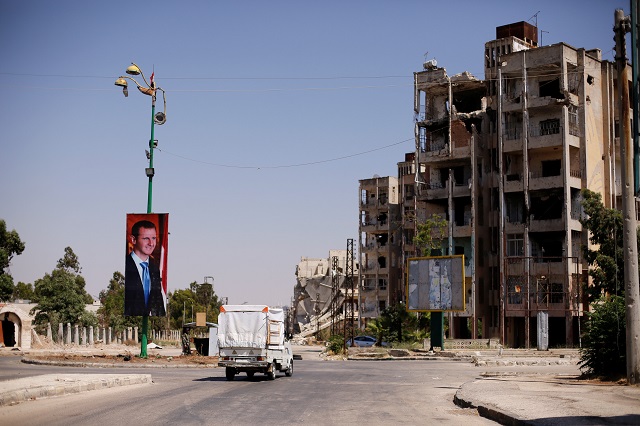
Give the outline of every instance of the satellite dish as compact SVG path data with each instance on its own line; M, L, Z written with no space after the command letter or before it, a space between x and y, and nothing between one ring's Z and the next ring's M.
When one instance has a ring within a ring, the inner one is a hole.
M379 178L381 177L377 174L375 174L374 173L373 178Z

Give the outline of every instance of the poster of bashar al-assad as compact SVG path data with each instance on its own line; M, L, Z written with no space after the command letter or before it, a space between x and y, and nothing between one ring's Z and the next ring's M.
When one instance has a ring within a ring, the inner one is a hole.
M125 281L124 316L164 316L166 312L167 278L168 214L127 214L127 236L125 266Z

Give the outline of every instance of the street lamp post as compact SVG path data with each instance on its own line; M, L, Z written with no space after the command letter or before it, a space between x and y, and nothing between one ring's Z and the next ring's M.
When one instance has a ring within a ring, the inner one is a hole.
M116 80L115 85L123 88L124 95L128 98L128 85L127 80L133 81L140 92L152 97L151 130L151 134L149 142L149 150L146 152L149 164L145 171L148 181L147 210L148 214L152 213L152 186L154 173L153 158L154 150L157 146L154 133L155 124L161 125L166 122L166 104L165 91L161 88L156 86L154 79L154 73L153 71L148 82L142 71L134 62L125 70L127 74L135 76L141 76L146 86L139 84L133 77L125 76L121 76ZM148 330L149 317L148 313L143 316L141 340L141 349L140 358L147 358ZM162 91L164 107L163 112L156 113L156 91Z

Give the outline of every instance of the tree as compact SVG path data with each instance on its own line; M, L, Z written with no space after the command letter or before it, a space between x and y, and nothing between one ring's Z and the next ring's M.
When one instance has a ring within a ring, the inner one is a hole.
M57 268L76 273L76 274L80 274L82 269L80 266L79 260L77 256L73 251L71 247L67 247L64 249L65 253L64 256L58 260L57 264Z
M580 221L590 233L589 241L598 246L598 251L584 247L583 251L590 266L589 273L592 283L586 290L593 312L589 313L582 336L582 342L580 367L592 374L602 376L624 375L626 371L626 352L624 284L623 221L621 212L604 207L600 194L585 189L581 192L583 200L582 204L585 215Z
M626 343L625 320L625 310L624 297L612 295L614 296L603 296L594 306L593 312L589 313L585 331L582 341L583 345L580 351L580 368L594 375L609 377L624 376L626 372Z
M18 282L15 286L13 296L14 300L18 299L25 300L33 300L34 296L34 289L32 284L27 284L23 282Z
M34 300L38 303L31 311L31 315L35 314L35 324L40 325L50 322L54 328L59 322L66 323L76 323L81 322L84 316L85 304L93 302L92 297L85 292L85 279L79 275L80 268L76 257L71 248L67 247L63 258L58 261L56 269L42 278L35 281L34 286ZM70 258L76 261L70 262Z
M169 294L169 305L168 309L170 317L170 326L173 328L180 328L185 323L191 322L191 312L207 312L207 322L217 322L217 318L219 313L220 304L219 299L209 284L199 284L195 281L190 284L188 289L179 289Z
M97 311L99 324L103 327L111 327L117 331L121 331L128 327L140 326L140 317L128 317L124 316L124 283L125 277L121 272L115 271L106 290L102 290L99 295L101 306Z
M47 274L42 278L35 281L35 297L37 304L30 313L35 314L35 320L36 324L43 324L50 321L54 327L57 322L68 323L77 323L85 309L85 301L83 295L77 291L76 276L68 271L58 269L54 269L51 274Z
M11 275L5 274L0 274L0 302L8 302L12 300L14 291L13 279Z
M13 299L14 288L13 279L9 274L5 272L10 265L12 258L16 255L21 255L25 248L25 244L21 240L18 234L15 230L7 231L6 222L2 219L0 219L0 302L7 302Z
M15 230L7 231L6 226L6 222L2 219L0 219L0 275L4 274L6 270L9 266L13 256L22 254L25 248L25 244L20 239L19 235Z
M583 188L582 193L582 204L585 216L580 221L585 228L590 231L589 241L599 249L592 250L585 246L583 252L590 266L589 274L592 278L592 285L586 289L592 300L599 299L602 294L615 294L622 295L624 291L624 264L623 241L623 221L621 211L604 207L600 194Z
M442 242L446 236L445 232L447 228L448 223L441 215L433 214L423 223L418 223L416 236L414 238L414 242L418 255L423 256L430 256L432 252L441 248Z

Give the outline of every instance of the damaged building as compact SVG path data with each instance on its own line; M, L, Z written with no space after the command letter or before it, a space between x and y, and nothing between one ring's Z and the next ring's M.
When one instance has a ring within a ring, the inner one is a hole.
M547 334L549 346L578 346L581 321L588 306L583 289L588 283L588 264L582 253L582 246L591 247L587 231L581 224L581 190L587 188L601 195L606 208L621 206L621 168L615 64L602 59L601 50L572 47L566 43L538 46L538 29L525 21L496 28L496 39L486 42L483 53L484 79L465 72L451 76L433 60L428 60L414 76L415 151L407 153L397 165L398 175L359 180L359 232L356 287L350 295L343 290L338 293L343 300L356 299L357 322L361 328L388 307L406 301L407 259L418 255L414 242L417 226L435 215L447 221L443 243L431 255L464 255L465 310L448 313L448 339L497 339L508 347L536 347L541 329ZM331 309L331 287L330 260L303 258L299 266L296 290L297 321L311 333L312 326L319 330Z
M331 250L328 258L316 258L302 257L296 268L296 284L294 288L294 297L292 302L293 332L303 337L314 335L320 331L332 326L334 320L341 316L346 291L345 286L345 278L347 250Z
M485 43L484 82L466 73L449 77L444 69L428 61L421 72L415 72L416 154L416 208L424 218L436 213L449 222L441 254L465 254L465 284L468 300L466 312L449 314L451 338L497 338L510 347L535 347L539 317L548 322L549 345L573 346L578 343L580 322L586 302L580 288L586 283L588 265L581 253L581 246L589 244L587 232L580 223L581 206L580 191L584 188L600 193L607 207L615 206L620 178L619 140L615 134L616 107L613 63L602 60L600 50L577 49L564 43L538 47L537 28L525 22L496 28L496 40Z

